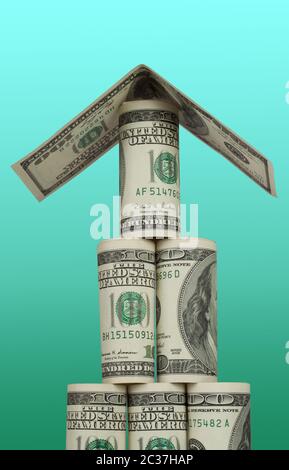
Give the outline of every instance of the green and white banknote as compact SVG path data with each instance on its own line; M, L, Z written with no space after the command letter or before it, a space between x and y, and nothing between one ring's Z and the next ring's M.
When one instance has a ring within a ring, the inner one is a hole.
M151 384L146 384L132 385L128 387L128 415L129 437L129 450L159 450L163 451L172 450L186 450L187 446L187 421L186 404L185 385L181 384L168 384L155 383Z
M122 103L119 113L120 177L121 213L121 232L123 237L130 238L136 237L145 238L176 238L180 230L180 202L179 125L177 108L166 102L158 100L136 100Z
M125 101L155 99L169 101L178 108L180 124L193 134L222 155L269 193L275 196L275 189L273 169L271 162L222 123L162 77L145 65L139 65L129 72L95 101L39 147L13 165L13 168L37 199L42 200L75 176L100 157L119 141L119 133L118 122L120 105Z
M157 241L156 256L157 297L156 303L158 380L162 382L177 383L217 382L217 299L216 276L216 243L210 240L198 238L180 239Z
M108 384L73 384L68 385L67 404L66 450L126 450L126 410L127 400L126 387Z
M112 239L101 242L98 246L98 275L100 318L100 327L102 362L102 378L105 383L139 383L153 382L154 378L155 304L155 249L153 241L138 240Z
M188 450L250 450L251 446L250 413L250 385L243 383L223 383L207 383L191 384L187 386L188 416Z

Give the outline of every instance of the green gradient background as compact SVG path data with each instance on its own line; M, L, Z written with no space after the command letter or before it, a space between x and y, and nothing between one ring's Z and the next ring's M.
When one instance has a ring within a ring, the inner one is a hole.
M118 193L118 148L114 149L83 173L42 203L37 202L10 168L11 164L33 149L86 106L130 69L141 62L149 65L206 108L274 161L278 198L272 198L216 153L182 129L181 136L182 203L199 203L199 235L214 239L218 242L219 316L219 379L226 381L249 381L252 385L252 418L253 448L258 449L289 449L289 406L288 402L289 368L285 361L285 344L289 339L288 265L289 141L289 106L285 100L289 69L288 1L163 1L51 1L43 2L27 0L6 2L1 8L0 30L1 52L1 158L0 163L1 213L1 276L0 401L1 405L0 444L1 449L60 449L65 447L65 407L67 383L101 381L98 333L98 302L95 242L90 236L90 208L95 203L111 204L113 195Z

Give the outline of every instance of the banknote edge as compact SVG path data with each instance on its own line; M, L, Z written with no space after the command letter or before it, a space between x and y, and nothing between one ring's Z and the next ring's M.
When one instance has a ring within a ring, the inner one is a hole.
M27 188L35 197L40 203L45 197L37 187L21 166L20 163L22 159L17 162L11 165L12 170L14 171L24 184Z
M30 154L27 155L22 159L14 163L11 167L17 175L22 181L28 189L35 197L39 202L43 201L52 194L57 191L64 186L75 177L81 174L87 168L92 165L107 152L113 148L118 143L112 142L105 150L105 151L97 156L97 158L91 161L83 168L78 172L65 181L59 186L56 187L52 190L47 195L43 195L41 191L37 187L33 181L23 169L20 163L27 158ZM43 144L38 147L42 147Z

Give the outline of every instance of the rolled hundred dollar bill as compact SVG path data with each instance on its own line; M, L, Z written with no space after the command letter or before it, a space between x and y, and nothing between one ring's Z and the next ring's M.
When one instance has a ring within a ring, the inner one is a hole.
M100 320L102 363L102 375L104 383L145 383L154 381L155 297L155 246L153 242L148 240L133 240L115 239L100 242L98 249L98 275L100 310Z
M178 111L172 104L157 100L141 100L125 102L120 106L119 115L120 180L121 208L121 233L124 238L157 238L171 237L175 238L180 229L180 203L179 162L179 128Z
M68 385L67 406L67 417L66 450L126 450L126 409L127 401L126 386L106 384L73 384Z
M128 411L129 433L129 450L186 450L187 442L187 425L186 404L185 385L179 384L170 384L152 383L154 384L134 385L129 386L128 391Z
M157 274L157 289L156 310L157 332L158 381L187 383L194 382L209 382L217 380L217 340L216 277L216 247L215 242L205 239L191 238L189 239L167 240L157 242L156 254Z
M250 417L250 385L243 383L208 383L204 384L188 384L187 389L188 411L188 450L250 450L251 446Z

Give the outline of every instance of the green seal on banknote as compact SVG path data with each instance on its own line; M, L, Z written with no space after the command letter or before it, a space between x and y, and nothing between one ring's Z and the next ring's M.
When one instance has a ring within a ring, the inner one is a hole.
M169 152L161 152L157 158L154 164L154 170L157 175L161 181L168 184L172 184L176 183L178 176L178 172L177 161L175 156Z
M135 325L141 323L145 317L146 313L146 304L144 300L140 294L136 292L126 292L121 294L117 301L116 308L116 313L121 323L129 325Z
M103 439L96 439L87 444L86 449L87 450L115 450L114 448L107 440Z
M176 448L175 447L169 439L163 438L152 438L148 443L146 447L146 450L173 450Z
M83 137L81 137L78 143L78 147L81 148L85 148L90 145L96 140L97 140L102 132L103 129L102 126L96 126L88 131Z

